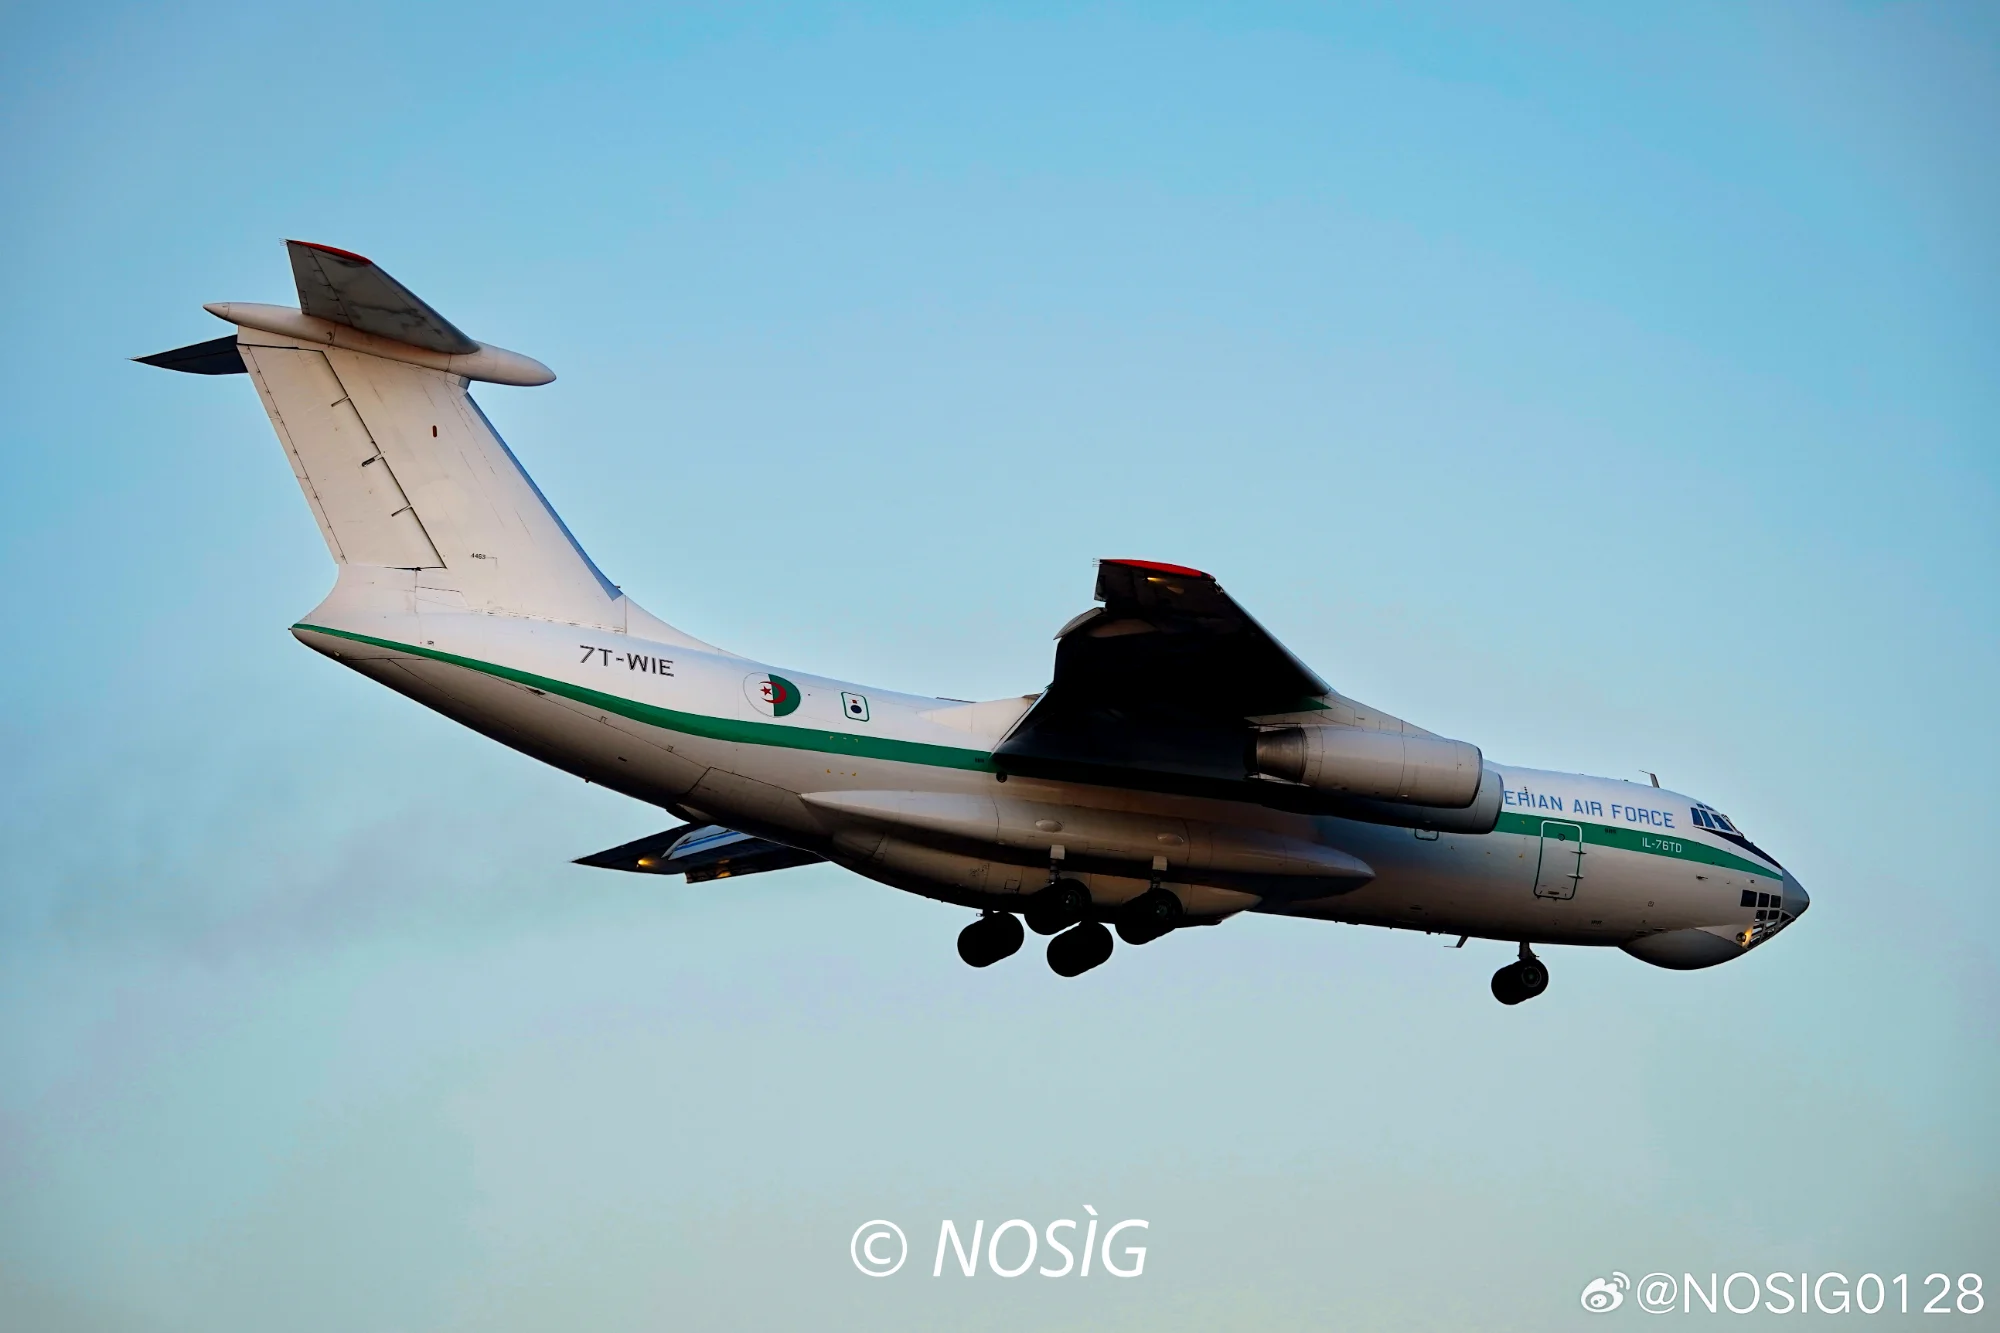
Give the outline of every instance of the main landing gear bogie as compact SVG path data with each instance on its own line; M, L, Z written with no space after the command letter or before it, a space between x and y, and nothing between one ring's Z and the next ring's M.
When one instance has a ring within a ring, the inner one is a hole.
M1070 979L1105 963L1114 951L1113 934L1102 921L1095 920L1089 890L1078 880L1059 877L1024 901L1020 917L1005 911L987 912L961 932L957 943L960 956L969 965L982 969L1016 953L1024 942L1023 924L1038 934L1052 936L1045 955L1052 972ZM1177 894L1157 885L1116 909L1111 918L1119 938L1133 946L1146 944L1185 924L1185 910Z
M1502 1004L1511 1006L1539 996L1548 987L1549 975L1546 965L1523 943L1518 961L1500 969L1492 976L1491 987L1494 997Z
M1100 922L1079 920L1050 932L1037 927L1039 933L1052 934L1046 955L1049 967L1060 976L1071 979L1106 962L1115 950L1111 932ZM958 952L963 961L974 968L985 968L1020 951L1025 938L1021 920L1011 913L991 911L963 929L958 938Z

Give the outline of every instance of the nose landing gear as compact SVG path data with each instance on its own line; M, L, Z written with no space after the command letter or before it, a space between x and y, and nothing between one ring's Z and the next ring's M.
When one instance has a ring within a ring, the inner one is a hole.
M1547 968L1524 941L1520 947L1520 960L1495 972L1491 982L1492 994L1501 1004L1512 1006L1540 995L1547 988L1549 977Z

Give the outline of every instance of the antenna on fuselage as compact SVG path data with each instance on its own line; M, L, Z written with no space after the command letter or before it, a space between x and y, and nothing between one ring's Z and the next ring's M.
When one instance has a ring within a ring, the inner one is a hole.
M1651 781L1652 788L1660 788L1660 782L1656 773L1647 771L1647 775Z

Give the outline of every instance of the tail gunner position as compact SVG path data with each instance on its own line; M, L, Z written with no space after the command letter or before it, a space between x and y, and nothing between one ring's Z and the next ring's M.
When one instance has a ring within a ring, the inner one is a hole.
M1020 950L1026 928L1048 937L1049 967L1070 978L1108 961L1115 933L1131 947L1245 911L1446 933L1518 944L1519 958L1493 975L1492 993L1507 1005L1540 995L1549 980L1534 944L1615 946L1661 968L1704 969L1757 948L1805 912L1809 897L1793 877L1714 808L1658 787L1513 767L1340 694L1269 635L1205 572L1129 558L1099 562L1093 605L1060 629L1052 683L1041 693L977 703L899 694L751 661L695 639L640 609L595 567L467 393L468 381L537 386L555 378L539 361L474 341L366 258L325 246L288 242L300 307L210 304L234 334L141 360L187 373L250 375L339 571L332 593L292 629L305 645L519 751L669 811L683 824L583 861L586 865L705 881L822 861L978 913L957 939L965 962L983 968Z

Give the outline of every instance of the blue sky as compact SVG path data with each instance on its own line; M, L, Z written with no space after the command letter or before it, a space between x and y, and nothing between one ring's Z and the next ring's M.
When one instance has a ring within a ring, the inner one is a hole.
M0 745L0 1324L56 1330L842 1328L1546 1328L1576 1319L1582 1284L1609 1270L1975 1272L1996 1253L1995 715L2000 32L1980 6L616 8L24 6L0 55L5 429ZM1485 994L1499 946L1259 919L1170 939L1066 986L1032 960L973 974L950 950L963 914L816 866L734 884L632 883L567 863L667 819L494 747L301 649L284 631L330 585L332 568L248 385L159 374L124 359L219 334L202 301L291 301L284 236L368 253L475 336L546 360L557 383L478 397L606 573L652 610L704 638L782 665L968 699L1039 689L1056 627L1087 603L1094 557L1143 556L1207 568L1337 687L1518 764L1662 779L1726 809L1813 891L1813 915L1772 948L1717 972L1671 976L1614 953L1554 949L1549 994L1509 1011ZM1152 1221L1147 1276L1131 1283L931 1280L937 1220L1076 1217L1083 1204ZM900 1218L924 1270L870 1283L845 1257L855 1225Z

